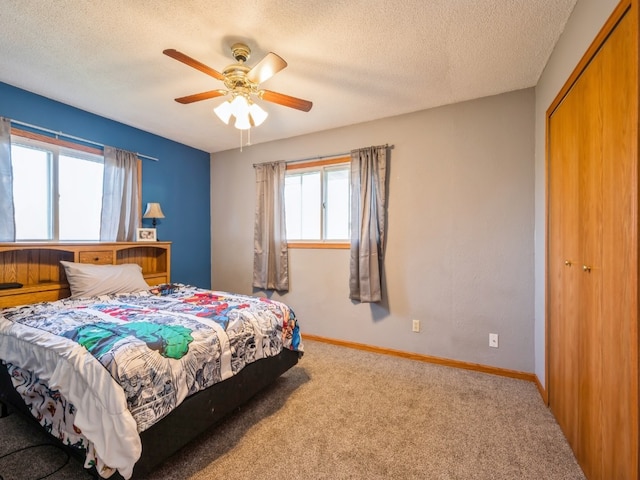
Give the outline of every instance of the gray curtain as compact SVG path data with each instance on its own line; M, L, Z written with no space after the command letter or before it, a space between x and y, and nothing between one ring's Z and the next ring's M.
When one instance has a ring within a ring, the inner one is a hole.
M350 299L369 303L382 301L382 270L385 240L386 216L386 196L387 146L376 146L351 151L351 239L350 262Z
M256 202L254 232L254 256L253 287L264 289L283 291L288 291L289 287L288 266L288 250L286 236L284 193L284 182L286 166L285 162L276 162L255 165L256 185Z
M0 116L0 241L12 242L15 241L15 215L13 195L13 179L11 157L11 129L10 120Z
M100 241L135 241L136 235L136 229L140 223L140 208L138 186L138 158L136 154L111 147L104 146L104 170Z

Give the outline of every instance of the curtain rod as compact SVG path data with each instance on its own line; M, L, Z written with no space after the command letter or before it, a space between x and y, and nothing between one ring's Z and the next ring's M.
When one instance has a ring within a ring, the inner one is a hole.
M327 155L314 156L301 159L292 160L288 161L285 161L285 163L289 164L302 162L314 160L321 160L327 158L340 157L350 155L351 151L346 152ZM394 149L395 145L384 144L384 146L389 149ZM253 165L254 167L262 163L258 163Z
M57 131L24 122L19 121L11 119L10 122L13 124L37 130L41 132L52 134L56 136L56 138L60 136L69 139L96 146L103 149L106 145L97 142L80 137L75 136L63 133L64 132ZM155 161L159 161L159 159L157 158L141 154L134 152L137 156L145 159Z

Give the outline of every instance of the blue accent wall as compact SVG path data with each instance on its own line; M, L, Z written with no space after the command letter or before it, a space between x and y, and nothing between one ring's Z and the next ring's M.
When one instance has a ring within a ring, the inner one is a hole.
M208 153L173 141L0 82L0 116L50 129L126 150L158 158L158 162L142 159L142 196L143 206L148 202L160 202L166 218L158 220L157 233L159 239L172 242L171 276L173 281L209 288L211 275L210 240L210 157ZM151 222L145 219L144 226L151 227Z

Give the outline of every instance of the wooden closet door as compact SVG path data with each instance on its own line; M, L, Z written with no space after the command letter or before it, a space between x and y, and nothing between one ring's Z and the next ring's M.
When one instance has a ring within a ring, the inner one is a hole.
M610 34L601 36L603 42L549 117L548 130L548 215L549 235L548 239L549 405L568 439L585 474L590 480L639 479L638 282L638 230L639 226L638 201L638 1L632 1L625 7L621 4L619 20L610 23ZM561 268L563 260L571 260L571 267Z
M550 281L550 367L549 404L588 478L600 478L600 467L602 443L600 429L601 408L599 399L601 388L601 250L602 184L601 161L602 140L601 91L602 62L595 58L576 82L550 118L550 196L549 200L550 216L550 273L554 274Z
M549 226L548 249L548 267L549 363L549 405L570 444L575 445L578 440L578 379L579 359L578 354L579 298L578 283L580 279L579 226L579 198L578 193L579 153L578 130L575 119L581 108L577 97L567 96L558 107L549 121L548 204L548 222Z
M638 243L638 92L637 4L633 5L617 26L600 52L602 63L602 118L603 130L602 151L602 198L602 333L600 338L602 353L601 358L602 380L600 401L602 405L601 429L602 441L602 479L638 479Z
M602 406L600 400L602 385L602 188L602 70L602 55L598 53L579 78L571 93L579 105L577 116L574 120L577 124L579 148L579 226L577 232L579 239L579 252L578 279L579 303L578 334L575 340L578 345L578 401L576 406L578 414L578 440L574 447L578 461L588 479L601 479L602 440L601 429Z

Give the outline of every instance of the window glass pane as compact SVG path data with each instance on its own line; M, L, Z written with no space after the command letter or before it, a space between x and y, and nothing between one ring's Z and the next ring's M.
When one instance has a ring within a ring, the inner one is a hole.
M286 232L287 240L300 240L302 228L301 225L301 190L302 188L301 175L287 175L285 178L285 204Z
M60 154L59 159L59 240L99 240L100 234L100 219L102 204L103 180L103 165L101 159L97 161Z
M48 240L53 239L51 209L51 154L45 151L20 145L12 145L12 157L13 181L16 235L16 240Z
M345 168L327 170L326 175L325 225L325 239L330 240L348 240L350 237L349 229L350 211L350 189L349 180L350 169L347 167Z
M301 218L301 240L316 240L321 238L321 177L320 172L314 172L312 173L306 173L302 175L302 186L301 203L302 207Z
M286 231L288 240L318 240L320 236L320 220L321 216L320 201L321 178L320 171L286 175L285 180Z

